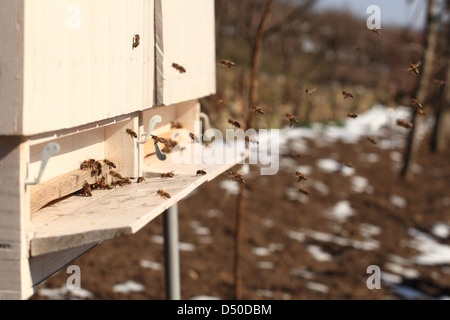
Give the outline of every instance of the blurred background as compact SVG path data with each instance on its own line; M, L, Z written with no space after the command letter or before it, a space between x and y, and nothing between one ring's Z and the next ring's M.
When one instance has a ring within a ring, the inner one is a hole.
M448 299L450 295L450 175L449 159L450 97L448 86L450 79L450 1L438 0L244 0L238 1L216 0L217 94L201 99L202 111L209 115L212 126L224 130L232 127L226 122L230 118L258 129L269 128L280 129L279 172L273 176L260 176L258 164L242 171L246 182L244 189L224 175L199 188L179 204L182 299ZM82 269L82 291L69 291L65 285L68 275L63 271L43 283L32 299L165 299L162 218L158 217L135 235L106 241L72 263ZM371 15L366 9L373 4L380 8L381 30L368 30L367 21ZM253 103L264 109L264 115L255 115L249 122L249 106ZM235 62L235 68L223 68L219 62L222 58ZM296 116L298 123L290 128L286 113ZM381 273L374 274L368 266L378 266ZM354 98L344 99L342 91L349 91ZM308 179L298 182L297 171ZM410 63L419 69L417 74L409 67ZM264 28L260 28L263 17L267 18ZM398 125L399 119L410 125ZM349 118L350 111L358 117Z

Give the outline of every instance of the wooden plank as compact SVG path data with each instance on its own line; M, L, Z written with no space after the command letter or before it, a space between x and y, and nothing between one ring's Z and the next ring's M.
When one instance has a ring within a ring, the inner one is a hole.
M154 97L154 61L155 63L154 48L154 1L144 1L142 13L143 17L142 38L143 61L142 62L142 99L141 110L151 108L155 104Z
M52 201L62 198L75 192L81 189L85 181L91 184L96 183L96 177L91 177L91 170L76 170L52 179L44 184L40 184L31 187L30 194L30 211L32 215L44 206Z
M24 183L26 172L26 167L25 163L29 156L29 151L28 141L20 137L14 137L0 136L0 181L5 182L0 184L0 200L2 204L0 210L0 299L20 299L32 294L30 273L29 272L27 231L29 226L30 216L28 208L29 200L29 191L24 187Z
M0 105L2 112L0 119L0 135L22 134L23 130L23 88L24 56L24 27L24 0L4 0L0 2L0 100Z
M215 35L214 10L214 1L206 0L193 0L189 1L177 0L155 0L155 19L157 71L157 105L169 105L202 97L215 93L216 86ZM181 74L171 66L174 62L186 68L186 73Z
M233 166L243 159L237 156L232 163L218 164L175 164L169 159L163 162L151 157L145 159L144 172L146 183L135 183L111 190L99 190L94 192L92 197L87 198L73 197L43 209L32 219L29 237L30 241L31 255L34 256L104 240L136 232L165 210L182 199L203 183L210 180ZM176 176L172 179L162 179L159 174L175 170ZM165 200L156 193L161 188L170 194L171 198ZM208 174L204 176L196 176L195 172L200 169L205 169Z

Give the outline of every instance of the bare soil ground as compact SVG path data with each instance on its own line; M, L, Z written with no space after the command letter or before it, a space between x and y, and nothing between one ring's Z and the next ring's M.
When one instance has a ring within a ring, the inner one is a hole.
M309 300L314 299L405 299L393 287L383 280L380 290L369 290L366 285L368 265L377 265L385 275L396 274L401 277L399 285L420 291L422 300L450 295L450 266L446 264L429 266L410 263L420 252L409 244L412 239L410 231L416 229L431 235L431 229L435 222L450 223L450 150L442 154L431 154L424 143L418 163L420 170L409 181L403 181L398 175L398 163L390 150L383 150L363 140L358 144L334 143L328 146L317 145L315 141L309 140L309 153L302 158L289 160L312 168L307 181L298 183L292 173L281 170L275 176L259 176L259 167L252 167L251 176L247 178L241 260L243 299L273 299ZM181 270L181 295L184 300L203 295L226 299L234 299L233 272L233 244L237 195L227 193L220 184L228 178L224 175L204 185L186 199L179 203L180 242L194 245L180 252ZM81 267L81 286L93 294L92 299L165 299L163 244L154 241L162 237L162 217L160 216L134 235L105 241L71 263ZM331 158L341 162L352 161L355 171L351 177L339 172L325 173L316 166L319 158ZM354 213L341 221L326 214L341 200L347 200ZM68 276L64 269L40 285L39 289L64 287ZM144 285L143 291L127 293L113 292L113 286L130 280ZM366 177L370 186L361 192L356 192L352 186L352 176ZM393 269L394 255L407 259L401 266L402 270ZM309 191L309 196L290 194L288 190L297 190L300 185ZM163 268L144 268L141 264L142 260L160 263ZM38 292L30 299L49 299ZM436 240L445 245L450 245L450 238ZM407 270L415 272L415 276L408 278ZM393 194L400 201L392 201ZM364 228L375 232L361 232ZM376 243L375 247L364 247Z

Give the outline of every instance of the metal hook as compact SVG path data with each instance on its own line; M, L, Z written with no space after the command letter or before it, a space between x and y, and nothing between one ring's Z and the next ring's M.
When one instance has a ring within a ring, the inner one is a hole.
M35 185L39 183L47 164L49 158L59 153L60 151L60 145L56 143L50 143L45 146L45 147L42 153L41 160L41 164L39 173L38 177L34 180L26 180L25 183L27 185Z
M152 135L151 133L155 127L158 123L162 122L162 117L158 115L154 115L150 120L147 132L145 138L141 140L136 141L140 144L145 144L149 140ZM167 157L160 149L157 143L158 142L154 142L157 158L162 161L163 161L167 159Z

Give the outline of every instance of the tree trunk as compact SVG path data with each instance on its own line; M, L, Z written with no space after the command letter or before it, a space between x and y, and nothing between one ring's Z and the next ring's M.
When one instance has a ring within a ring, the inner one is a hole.
M429 91L433 76L433 68L436 56L438 37L438 24L437 17L433 12L436 4L436 0L429 0L428 2L426 34L424 46L425 50L423 62L423 66L416 90L415 98L423 102L426 100ZM411 173L410 167L416 162L421 140L419 140L417 127L424 121L423 117L417 114L416 110L413 110L412 121L414 126L411 130L408 137L407 144L404 156L404 163L401 172L401 176L407 179L410 177Z

